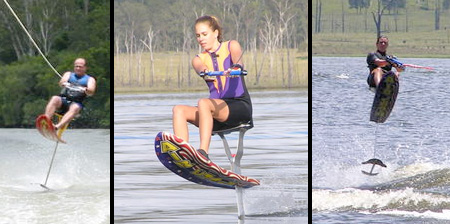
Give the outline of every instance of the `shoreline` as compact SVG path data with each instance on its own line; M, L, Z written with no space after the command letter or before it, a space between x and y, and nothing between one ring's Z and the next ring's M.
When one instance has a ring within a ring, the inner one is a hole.
M114 94L130 94L153 93L192 93L203 92L208 93L208 88L192 87L184 89L180 89L174 90L175 89L157 88L144 88L130 87L126 88L120 87L121 88L118 87L114 88ZM249 88L247 87L249 92L256 91L260 92L265 91L292 91L299 90L308 91L310 87L306 86L296 86L291 88L283 87L261 87Z
M337 54L313 54L312 58L317 57L365 57L368 55L366 54L351 54L347 55ZM418 55L420 56L414 55L403 55L402 53L402 58L426 58L445 59L449 59L450 57L450 55ZM369 53L368 51L367 53Z
M387 48L388 53L392 53L401 58L450 58L450 31L441 30L440 31L428 32L413 32L383 33L388 36L390 43L388 50ZM354 57L365 56L370 52L374 52L376 49L376 40L373 33L316 33L312 35L312 57L318 56L331 57L335 56L340 57Z

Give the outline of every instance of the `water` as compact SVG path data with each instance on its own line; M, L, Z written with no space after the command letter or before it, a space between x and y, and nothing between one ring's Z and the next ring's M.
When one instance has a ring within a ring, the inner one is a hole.
M45 191L39 184L44 183L55 146L55 143L45 139L34 129L0 129L0 223L10 224L17 223L78 223L89 224L110 223L110 130L78 130L68 129L62 136L69 144L59 144L55 157L52 169L46 185L53 190Z
M154 138L159 131L172 131L171 110L174 105L179 104L196 105L197 100L203 97L207 97L206 93L166 93L162 94L115 95L114 102L114 223L143 223L147 222L164 223L238 223L235 191L231 190L204 186L191 183L172 173L161 164L154 153ZM245 223L307 223L308 174L308 95L306 90L289 91L251 92L253 104L255 127L246 133L244 144L244 155L241 161L242 174L261 180L261 186L257 186L244 191L244 204L246 212ZM219 136L213 136L209 156L217 164L229 169L229 165ZM199 144L198 129L190 124L190 143L196 148ZM238 134L232 134L227 137L231 147L236 147Z
M448 84L450 59L401 59L405 63L434 67L435 71L408 68L400 77L400 89L394 109L386 122L377 125L369 121L369 115L374 95L368 88L366 81L368 71L364 57L358 58L318 58L312 60L313 69L312 90L312 186L312 195L313 223L397 223L450 223L450 138L448 134L450 129L450 91ZM369 171L372 165L364 165L360 163L374 157L379 158L386 164L388 168L375 168L378 175L373 177L362 174L361 170Z

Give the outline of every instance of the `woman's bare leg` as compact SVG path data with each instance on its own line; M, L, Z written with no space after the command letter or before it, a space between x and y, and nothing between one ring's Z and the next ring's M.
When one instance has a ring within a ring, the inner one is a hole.
M174 134L179 137L188 142L189 142L188 122L198 126L198 111L197 107L181 105L177 105L173 107L173 126Z
M205 98L198 101L199 128L200 134L200 149L204 150L208 153L211 137L213 126L213 118L220 122L223 122L227 120L229 115L229 109L227 105L224 100L218 99L209 99Z

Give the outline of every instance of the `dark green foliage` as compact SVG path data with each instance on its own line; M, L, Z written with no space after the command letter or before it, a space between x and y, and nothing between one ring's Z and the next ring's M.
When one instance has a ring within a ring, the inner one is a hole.
M73 61L78 57L85 57L88 62L88 73L95 77L97 81L97 91L95 95L85 100L85 108L80 117L71 123L71 127L98 128L110 128L110 122L110 30L110 2L103 0L91 0L87 6L84 1L70 0L61 0L55 9L60 10L67 10L69 16L64 17L62 13L54 13L55 18L48 20L53 22L48 41L52 43L47 54L48 59L61 75L65 72L73 70ZM44 112L45 107L51 96L59 94L61 89L58 85L60 79L45 62L33 47L25 50L26 54L21 54L13 48L19 46L12 40L16 38L22 46L27 46L31 43L9 12L1 2L0 16L8 19L9 23L0 23L0 127L34 127L35 118ZM45 4L31 4L29 11L34 19L30 32L37 43L43 51L43 39L40 35L38 13L42 13L46 6ZM16 2L13 6L18 15L24 20L24 6ZM8 28L8 24L13 27L14 33ZM42 3L46 1L45 0L36 1Z

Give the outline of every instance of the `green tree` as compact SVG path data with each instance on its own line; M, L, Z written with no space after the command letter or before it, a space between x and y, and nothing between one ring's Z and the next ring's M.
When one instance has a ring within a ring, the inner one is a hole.
M33 38L45 53L48 59L60 74L73 69L74 58L83 57L87 59L89 68L88 73L93 75L97 81L97 93L85 101L85 108L80 117L71 123L71 127L110 128L110 121L110 18L109 11L111 2L104 0L92 0L88 1L70 0L59 0L55 2L47 0L26 0L22 1L15 1L11 5L29 29ZM17 23L11 13L2 6L0 10L0 51L0 127L33 127L36 116L43 113L46 105L51 96L59 94L61 90L57 83L60 79L48 66L25 35L23 30L19 29Z

